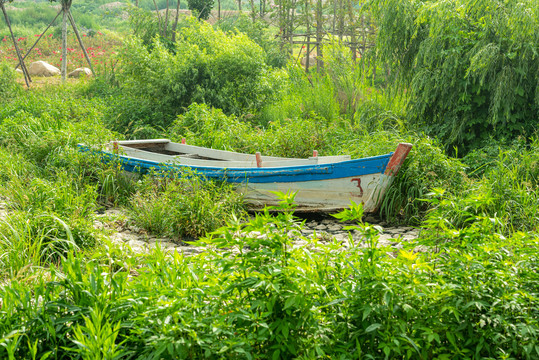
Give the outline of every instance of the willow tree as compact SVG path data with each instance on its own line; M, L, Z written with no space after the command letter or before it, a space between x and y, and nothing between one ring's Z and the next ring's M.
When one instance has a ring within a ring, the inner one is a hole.
M399 88L409 97L409 112L413 121L444 140L449 147L457 146L464 150L483 145L491 139L508 140L518 136L530 136L539 124L539 0L383 0L372 0L371 5L379 26L377 45L378 54L398 69L400 77Z

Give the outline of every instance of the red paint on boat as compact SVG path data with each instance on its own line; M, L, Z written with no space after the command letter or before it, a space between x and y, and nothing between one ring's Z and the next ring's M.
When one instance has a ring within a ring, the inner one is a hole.
M357 186L360 190L360 195L358 196L363 196L364 191L363 190L361 186L361 178L352 178L351 181L352 182L356 181L357 182Z
M385 171L385 175L390 176L395 176L398 172L407 156L412 148L412 144L406 143L400 143L394 153L390 159Z

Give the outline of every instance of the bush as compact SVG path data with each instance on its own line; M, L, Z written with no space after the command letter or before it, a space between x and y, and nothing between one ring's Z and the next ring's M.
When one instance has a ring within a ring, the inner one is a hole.
M235 192L229 184L216 182L203 179L195 174L185 174L179 177L169 174L160 174L166 176L165 178L145 178L131 200L127 210L135 224L153 234L160 236L165 236L178 239L199 237L218 228L234 217L241 217L243 213L241 195Z
M465 229L481 227L487 227L481 222L486 222L493 231L507 235L517 231L538 231L539 193L539 144L536 139L530 146L516 146L507 150L502 150L493 158L486 168L482 177L472 182L462 192L452 192L447 194L440 189L434 192L435 197L431 201L435 206L425 221L433 227L445 229Z
M88 261L69 254L59 267L47 273L48 278L29 283L14 281L1 288L0 356L6 358L41 358L49 352L59 359L72 358L74 353L95 354L99 359L104 349L131 357L172 359L227 358L361 358L448 358L455 356L470 358L536 358L539 324L537 318L537 236L518 233L506 238L480 227L462 235L473 236L473 243L462 237L458 241L446 243L440 252L429 239L409 243L410 248L388 254L388 249L380 246L378 228L361 222L348 228L362 233L365 241L356 244L352 240L322 242L301 236L302 224L288 211L273 216L264 211L245 223L233 222L197 244L206 246L206 252L194 256L168 255L159 248L141 257L108 244ZM363 214L361 208L353 207L337 217L347 221L356 220ZM429 250L425 253L412 251L420 243ZM291 198L285 196L283 209L290 209ZM448 238L454 236L454 230L441 234ZM301 242L293 242L291 236L300 238Z
M228 33L236 33L240 32L245 34L265 51L266 55L266 63L270 66L278 68L282 68L287 64L289 57L288 53L282 49L281 43L274 35L268 23L262 20L257 19L255 22L247 15L242 14L238 16L227 16L218 21L216 25L219 29Z
M120 82L127 97L133 99L127 102L129 109L137 109L128 105L135 104L146 110L144 118L138 114L125 111L125 102L118 103L116 110L116 117L111 121L115 129L127 128L131 123L158 128L166 128L177 114L181 114L193 102L204 103L221 109L227 114L242 114L256 111L269 99L273 98L278 79L265 62L263 50L246 36L242 34L226 34L219 30L215 30L208 24L191 20L190 26L182 28L179 33L179 39L172 50L167 49L159 40L155 39L151 49L146 48L139 39L128 41L122 55L122 74Z
M5 102L10 99L14 97L22 91L22 87L15 81L15 77L16 73L8 64L2 63L0 66L0 102Z
M500 141L507 141L519 136L530 137L536 129L536 120L539 110L538 83L539 58L534 54L539 43L538 24L534 2L523 3L517 0L473 1L459 0L455 1L375 0L373 4L379 23L378 50L384 60L390 62L401 77L401 90L409 95L409 116L414 123L425 128L429 133L438 136L450 151L457 145L461 155L474 148L483 147L493 138Z

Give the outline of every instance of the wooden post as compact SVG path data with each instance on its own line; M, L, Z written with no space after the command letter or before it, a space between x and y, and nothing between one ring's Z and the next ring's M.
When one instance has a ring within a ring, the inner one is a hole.
M31 81L31 79L27 69L25 65L20 51L12 29L11 24L4 5L4 0L0 0L0 5L7 25L10 31L11 37L18 57L25 79L26 84L29 89L29 84Z
M317 60L317 71L321 71L322 67L321 59L322 57L322 51L321 47L322 37L322 0L317 0L316 21L317 22L316 27L316 38Z
M159 31L161 34L162 29L162 25L161 16L159 11L158 6L155 0L153 0L153 2L155 6L156 13L158 18Z
M310 16L309 1L311 0L306 0L305 5L306 26L306 36L307 34L306 41L307 45L306 46L306 59L305 68L306 72L309 72L310 62L310 23L309 14Z
M255 154L257 167L260 168L262 167L262 163L261 154L260 152L256 152Z
M67 68L67 25L68 15L67 2L64 0L62 2L63 19L62 26L62 53L61 74L62 82L64 83L66 82Z
M73 29L87 61L89 65L91 71L94 76L95 76L95 72L92 65L91 61L89 57L86 49L83 43L79 33L73 17L69 9L68 12L68 16Z
M166 39L168 31L169 13L169 1L171 0L166 0L166 8L164 26L163 35Z

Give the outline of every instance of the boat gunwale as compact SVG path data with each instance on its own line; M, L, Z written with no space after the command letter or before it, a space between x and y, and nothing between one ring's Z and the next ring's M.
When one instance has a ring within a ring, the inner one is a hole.
M178 167L196 169L204 169L215 171L251 171L258 172L286 170L296 169L301 170L306 170L309 168L321 168L338 165L338 166L347 165L368 161L388 159L395 153L391 152L386 154L335 162L322 164L316 164L298 165L274 167L217 167L170 163L158 162L151 160L119 154L115 154L111 152L102 150L96 150L103 154L124 159L125 160L133 160L140 161L154 165L174 168ZM385 171L387 165L379 172L382 173ZM88 146L79 144L82 147L86 147L91 150Z

